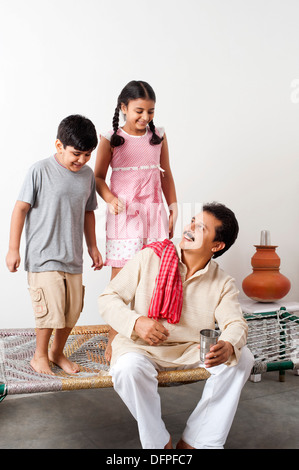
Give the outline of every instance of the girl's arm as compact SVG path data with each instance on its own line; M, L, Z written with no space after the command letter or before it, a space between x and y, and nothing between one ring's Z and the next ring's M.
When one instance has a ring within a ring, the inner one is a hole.
M101 138L100 143L98 147L95 166L94 173L95 174L96 186L97 191L101 198L109 205L109 209L112 213L117 214L124 208L120 200L118 200L117 196L112 193L109 188L105 181L110 162L112 157L112 153L110 143L106 138Z
M11 219L10 235L9 244L9 250L6 257L6 262L8 269L12 272L16 272L20 264L21 259L19 252L21 237L23 229L26 216L30 208L30 204L22 201L17 201L14 208Z
M176 193L174 181L170 167L168 145L166 135L165 133L162 145L160 160L161 168L165 170L161 178L162 191L165 197L170 212L169 221L169 237L172 238L178 214Z

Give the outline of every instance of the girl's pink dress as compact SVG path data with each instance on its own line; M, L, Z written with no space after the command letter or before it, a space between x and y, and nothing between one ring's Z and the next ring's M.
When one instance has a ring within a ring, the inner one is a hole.
M114 148L111 164L112 171L110 185L111 192L125 203L125 210L117 215L112 214L107 209L106 236L106 260L104 264L115 267L122 267L146 244L164 239L169 237L168 226L168 218L162 199L161 178L160 157L162 144L156 145L150 145L152 133L148 127L144 136L131 136L120 128L117 133L125 138L125 143L119 147ZM156 133L161 136L164 132L163 128L156 128ZM103 136L110 140L113 130Z

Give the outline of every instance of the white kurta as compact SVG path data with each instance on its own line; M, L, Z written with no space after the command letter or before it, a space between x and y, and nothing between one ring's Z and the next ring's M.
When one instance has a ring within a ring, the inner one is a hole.
M119 333L112 342L112 356L111 365L115 364L117 358L128 352L138 352L150 358L162 367L175 367L194 364L199 361L199 348L200 330L205 328L214 329L216 320L221 331L220 339L231 343L234 349L234 353L226 364L230 366L236 364L239 360L241 349L246 343L248 327L241 310L238 299L238 293L234 279L225 273L215 261L211 260L203 269L198 271L189 279L185 281L187 269L181 260L181 252L179 247L176 248L180 259L179 267L183 283L184 298L180 322L174 325L162 320L163 325L169 330L169 337L160 345L150 346L136 335L134 328L136 320L141 316L147 316L152 294L159 269L160 259L150 247L141 251L131 260L124 267L120 272L110 283L98 299L99 311L102 318Z

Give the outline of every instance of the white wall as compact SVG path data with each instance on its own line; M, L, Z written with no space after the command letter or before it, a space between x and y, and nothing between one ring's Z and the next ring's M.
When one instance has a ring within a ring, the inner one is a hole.
M64 117L73 113L81 113L93 120L99 132L109 129L117 97L122 87L132 79L147 80L156 91L157 99L155 123L166 127L173 171L182 212L176 231L176 239L190 216L190 204L214 200L222 201L235 211L240 224L240 236L234 247L218 262L235 277L240 289L243 278L251 272L250 259L254 252L253 244L258 244L261 230L268 229L281 257L281 271L292 281L292 288L285 300L298 300L299 262L298 234L299 230L298 192L299 96L299 5L297 0L154 0L147 2L128 0L0 0L1 27L0 34L0 106L0 122L2 166L0 187L2 206L1 239L1 308L0 327L7 328L35 326L23 267L16 274L9 273L5 265L11 212L25 173L32 163L53 153L57 126ZM79 324L97 324L102 322L97 309L97 296L102 292L110 277L110 267L94 273L85 255L84 280L87 287L86 302ZM104 206L99 200L97 233L100 250L104 251ZM90 164L94 168L95 151Z

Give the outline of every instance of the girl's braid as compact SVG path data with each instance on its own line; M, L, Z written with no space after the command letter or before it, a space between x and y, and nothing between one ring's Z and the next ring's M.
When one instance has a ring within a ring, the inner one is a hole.
M117 105L116 109L115 107L115 111L112 122L114 132L112 136L110 141L111 147L117 147L121 145L125 142L125 139L121 136L117 134L117 133L119 126L119 117L120 105Z
M155 126L153 122L153 120L152 119L149 123L150 130L152 131L152 138L150 140L150 144L152 145L156 145L160 144L163 140L163 136L162 138L157 135L156 133Z

